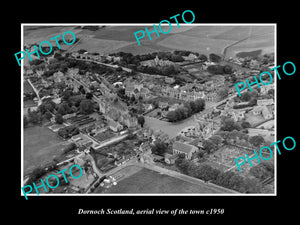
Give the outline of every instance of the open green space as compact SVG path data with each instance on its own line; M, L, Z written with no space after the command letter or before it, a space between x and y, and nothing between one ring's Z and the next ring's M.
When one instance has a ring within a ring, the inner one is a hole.
M55 156L59 156L62 152L62 150L68 142L62 140L53 132L46 127L42 126L35 126L24 129L24 147L23 151L24 155L24 174L30 173L35 167L43 165L52 161Z
M163 174L157 172L144 168L131 176L120 181L117 185L112 187L105 192L107 193L215 193L217 192L204 185L198 185L194 184Z

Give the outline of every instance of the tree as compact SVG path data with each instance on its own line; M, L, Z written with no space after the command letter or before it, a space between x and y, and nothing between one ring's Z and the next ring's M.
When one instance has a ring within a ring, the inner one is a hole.
M57 112L58 114L63 115L67 114L67 113L64 106L61 104L58 108Z
M190 171L191 175L192 175L197 178L202 179L205 181L216 180L217 176L219 175L221 171L218 171L220 170L214 168L209 165L205 164L202 164L204 165L193 167L195 168L191 167L189 168L194 168L192 169L194 170Z
M207 56L203 54L200 54L198 58L202 61L204 62L208 60Z
M168 144L160 141L156 141L154 145L152 146L151 150L152 154L155 154L163 156L166 152L168 147Z
M169 120L167 121L174 122L178 120L178 115L175 111L171 111L167 113L166 118Z
M227 74L231 74L233 71L231 66L227 65L226 64L223 68L224 73Z
M249 122L245 121L244 120L241 124L242 128L246 129L244 128L250 128L251 126L251 124Z
M80 103L79 107L80 113L87 115L87 114L91 114L94 110L94 105L92 101L88 99L84 99L86 100L82 100Z
M29 123L29 122L28 118L25 116L23 116L23 125L25 129L28 125Z
M79 110L78 109L76 106L72 106L71 108L71 112L74 113L75 113Z
M134 102L136 99L134 95L132 95L130 99L131 102Z
M262 136L256 135L257 136L252 136L249 140L249 141L253 146L258 147L263 143L264 143L265 140L264 139Z
M63 118L61 114L57 113L55 116L55 122L58 124L62 124L64 122Z
M63 92L62 95L62 100L67 101L68 101L72 94L72 91L71 90L67 90Z
M212 141L209 139L203 141L203 146L206 152L209 154L217 149L217 145Z
M175 160L175 164L176 166L182 173L187 174L188 174L188 172L190 169L190 160L189 162L186 158L185 160L185 155L183 154L179 154L178 158Z
M268 90L267 94L273 97L274 97L275 92L274 89L269 89L271 90Z
M214 135L210 137L209 140L211 140L214 144L218 146L222 144L224 140L220 135Z
M28 113L29 121L30 122L33 124L40 124L42 121L41 113L39 113L36 111L31 111Z
M86 94L86 99L92 99L93 98L93 94L89 92L87 93Z
M201 99L197 99L193 102L195 103L196 112L200 112L200 111L204 110L205 106L205 100L200 98Z
M138 122L141 126L142 128L145 122L145 118L143 116L139 116L138 118Z
M250 100L251 98L251 92L250 94L247 90L247 92L242 93L240 99L245 102Z
M200 149L197 154L197 157L200 159L204 157L205 153L205 151L201 149Z
M234 120L231 118L226 117L226 119L225 117L222 121L222 125L220 129L220 130L225 131L231 131L235 129L236 128Z
M224 187L230 188L230 180L233 176L237 175L233 172L228 171L228 172L223 173L223 172L218 174L217 179L216 177L215 183Z
M271 174L264 168L266 167L264 167L259 164L260 165L257 165L253 167L251 167L249 171L250 173L261 181L269 177L270 177Z
M238 175L236 175L232 176L229 180L228 185L230 188L243 193L246 190L244 186L244 178L242 176Z
M52 118L52 114L51 113L47 111L47 113L46 111L44 115L47 120L50 120Z
M47 172L44 168L40 167L36 167L38 168L35 168L29 176L29 178L26 183L31 185L34 182L42 176Z

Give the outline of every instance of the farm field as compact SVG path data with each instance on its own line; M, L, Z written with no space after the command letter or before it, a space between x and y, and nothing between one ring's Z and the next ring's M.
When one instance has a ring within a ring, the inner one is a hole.
M141 45L138 44L134 36L134 31L145 30L145 26L150 31L154 30L153 26L147 25L129 26L131 25L119 26L113 26L109 25L94 32L88 30L78 29L74 29L74 26L63 27L59 26L55 27L46 27L30 29L30 27L24 30L25 39L26 43L38 43L69 30L73 31L78 39L87 35L91 37L85 39L76 46L72 51L76 51L80 49L84 49L91 52L98 52L103 54L107 54L120 51L127 52L134 54L145 54L157 51L187 50L194 51L204 54L209 54L213 52L218 54L222 54L225 47L249 36L250 38L238 44L228 48L227 53L229 57L241 51L251 51L261 49L265 52L274 51L274 32L272 26L214 26L216 25L203 26L194 24L190 25L182 24L179 29L175 22L172 26L172 30L167 34L160 33L159 38L155 33L151 34L152 40L149 40L146 33L144 38L140 39ZM163 24L162 29L166 31L170 27ZM64 44L62 47L66 47Z
M120 48L128 45L132 43L126 41L108 40L98 39L93 38L89 38L82 40L80 43L71 50L73 52L83 49L87 50L89 52L97 52L103 54L108 54L119 48Z
M222 54L224 48L229 45L233 43L235 41L210 38L202 38L186 35L181 34L177 34L175 35L171 35L163 40L158 42L159 45L173 49L183 50L187 50L199 52L201 54L207 54L205 55L212 53Z
M23 149L24 155L24 175L32 171L35 167L43 165L52 161L53 157L58 156L62 153L62 150L68 142L62 140L53 132L46 127L40 126L36 126L32 127L24 128L24 151Z

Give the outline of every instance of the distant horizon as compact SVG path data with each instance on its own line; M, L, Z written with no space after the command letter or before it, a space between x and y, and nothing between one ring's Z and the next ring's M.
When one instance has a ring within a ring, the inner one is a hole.
M138 24L82 24L39 24L35 25L27 24L22 24L25 43L37 43L48 39L54 35L70 29L72 26L72 31L76 33L76 37L85 39L74 48L72 52L78 51L80 49L84 49L90 52L95 52L105 55L118 52L124 52L131 53L135 55L140 54L144 54L161 51L187 50L207 55L213 53L222 55L223 51L227 46L227 56L230 57L242 52L249 52L261 50L261 54L270 53L275 52L275 36L276 24L182 24L181 29L174 26L169 34L163 34L158 37L153 34L151 41L146 39L141 41L142 45L140 46L136 43L133 32L143 27L144 23ZM80 26L106 26L95 31L79 28L74 28ZM150 26L154 24L145 23Z

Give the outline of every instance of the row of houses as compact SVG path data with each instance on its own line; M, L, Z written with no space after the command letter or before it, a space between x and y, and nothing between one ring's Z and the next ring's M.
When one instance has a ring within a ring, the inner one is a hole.
M95 54L90 54L87 52L81 54L77 52L74 52L70 55L73 57L79 59L87 59L96 61L101 62L107 61L112 62L119 62L121 59L121 57L105 55Z

